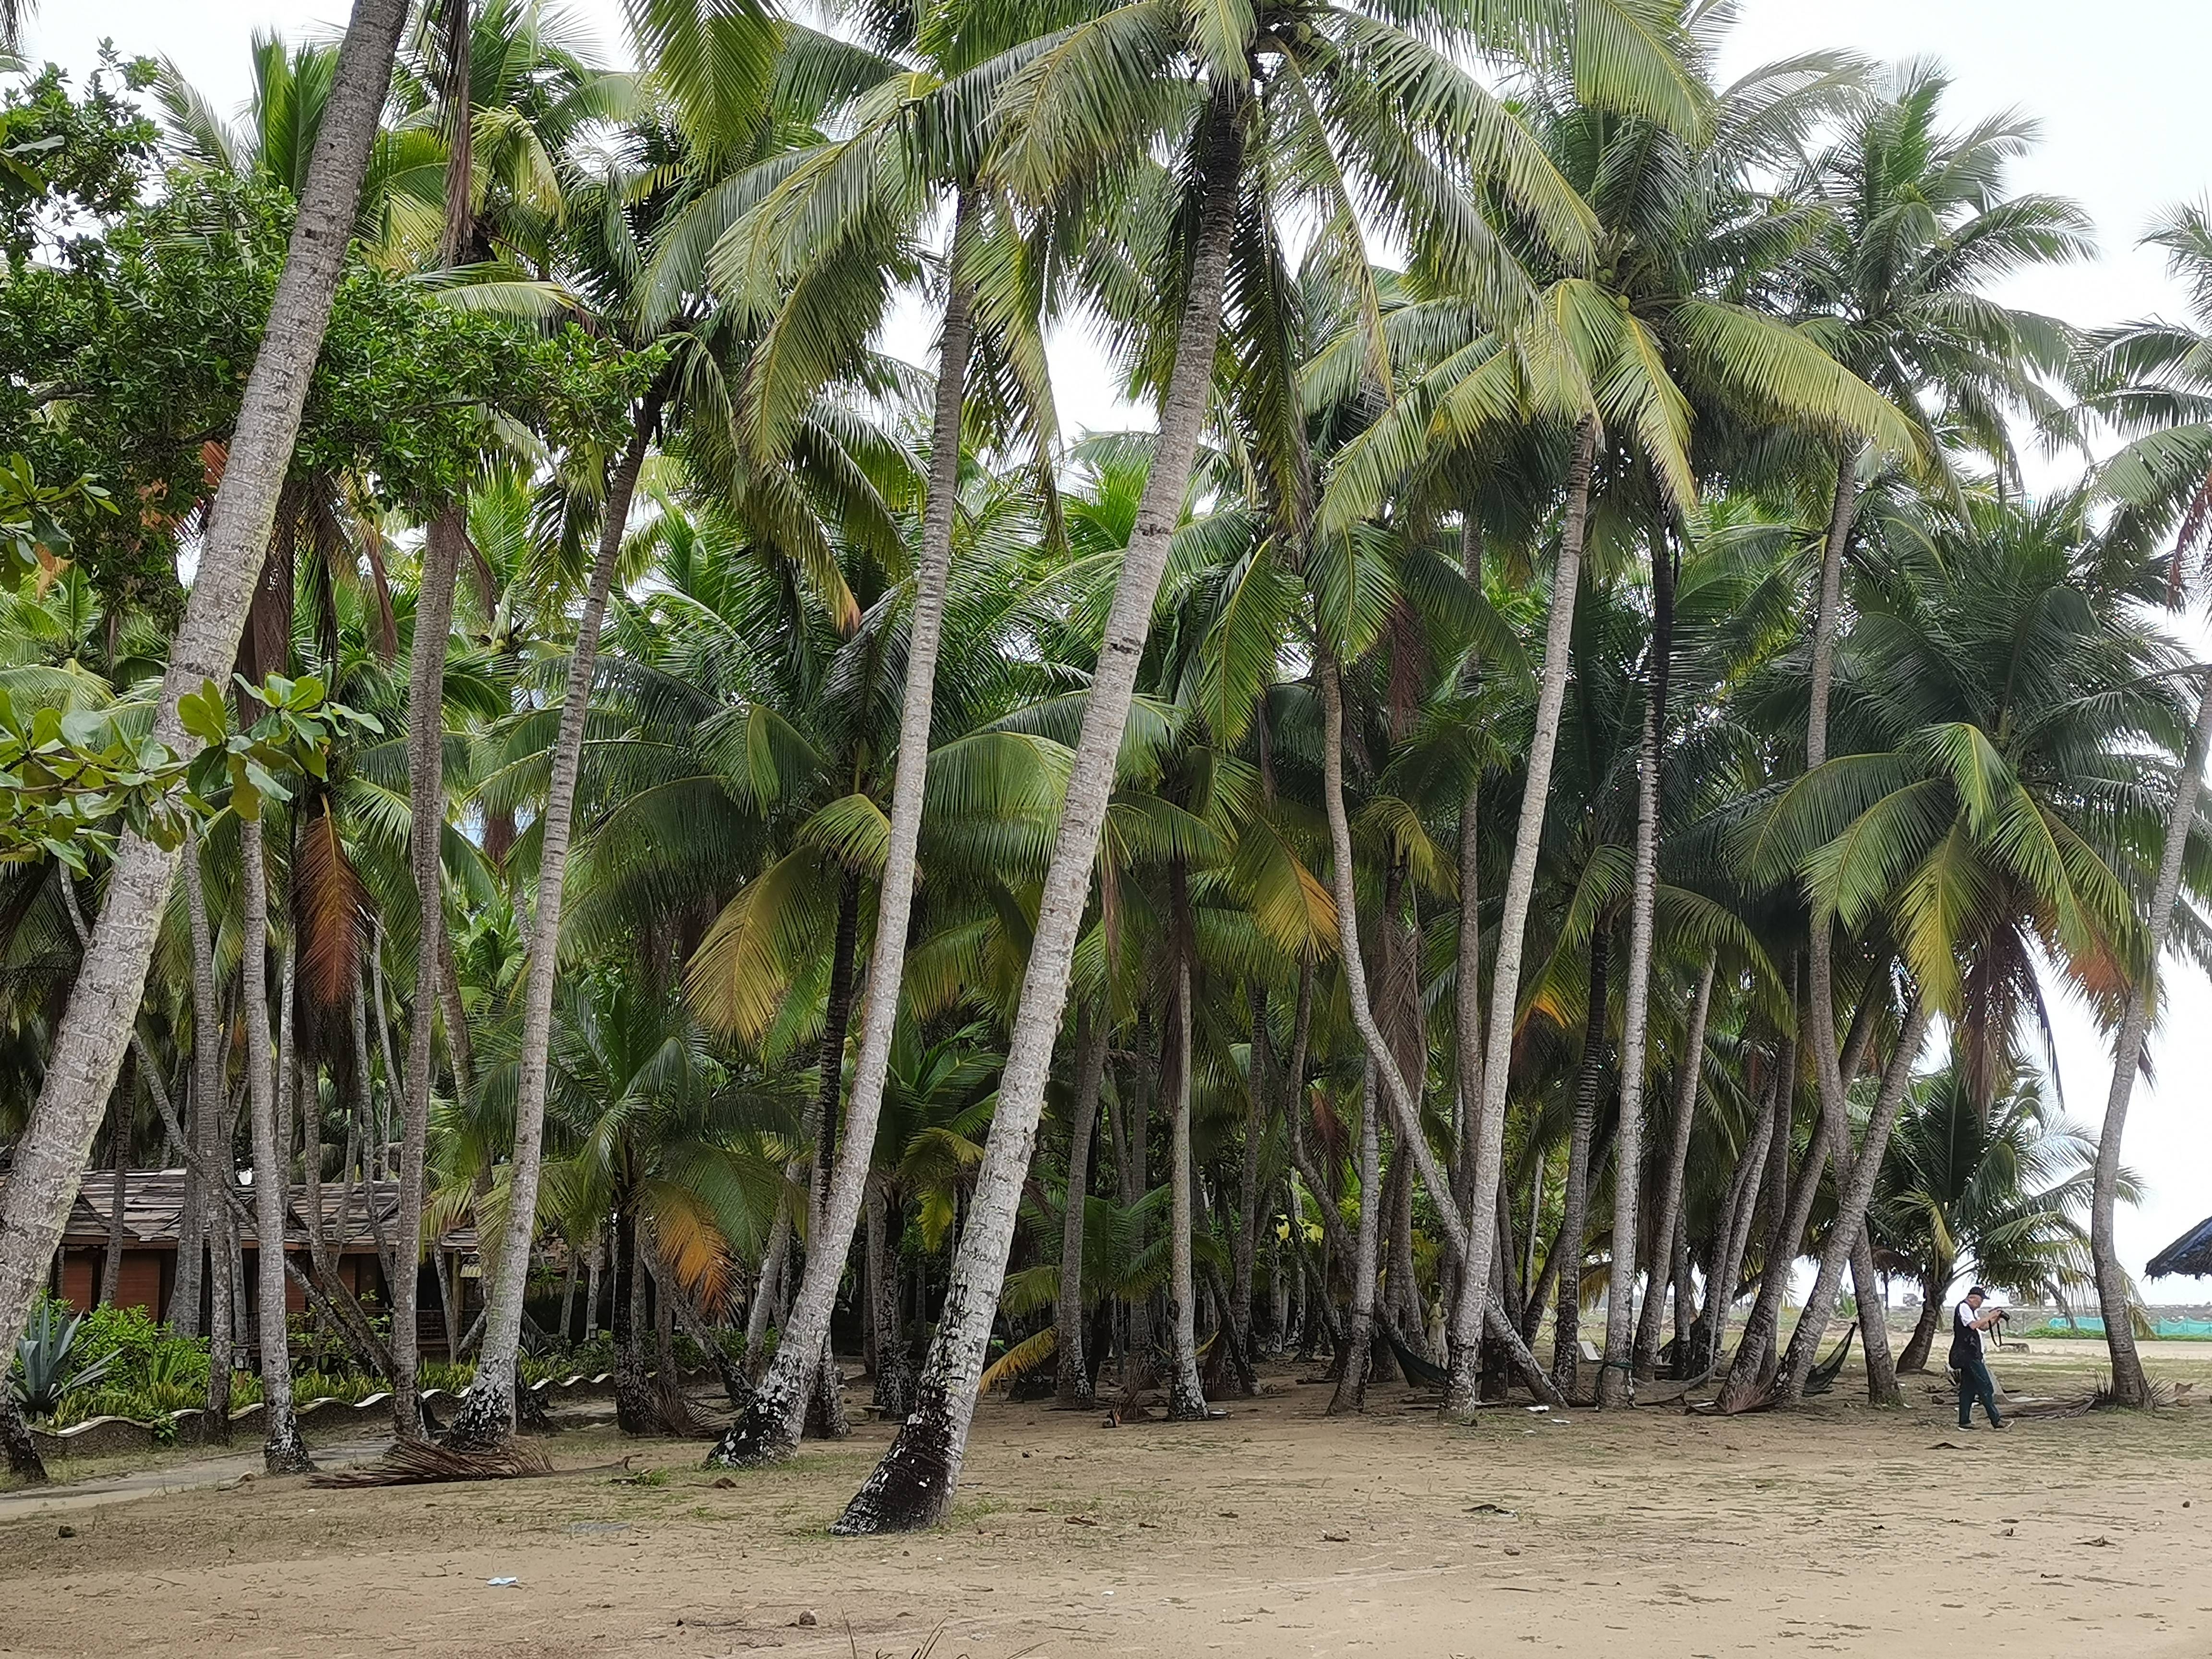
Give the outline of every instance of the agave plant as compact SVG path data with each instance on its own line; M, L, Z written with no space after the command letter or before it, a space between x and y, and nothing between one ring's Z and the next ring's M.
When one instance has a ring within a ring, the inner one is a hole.
M24 1334L16 1342L15 1368L9 1380L17 1402L33 1418L52 1418L65 1394L94 1387L112 1366L118 1355L112 1352L88 1361L82 1360L78 1342L84 1316L71 1315L63 1322L64 1305L51 1300L42 1302L33 1313Z

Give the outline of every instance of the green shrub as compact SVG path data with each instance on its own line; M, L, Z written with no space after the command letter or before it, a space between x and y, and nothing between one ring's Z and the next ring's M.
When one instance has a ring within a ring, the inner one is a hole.
M418 1364L417 1377L419 1388L426 1391L432 1389L446 1389L456 1395L465 1392L473 1382L476 1368L472 1363L459 1363L423 1361Z
M332 1374L309 1369L294 1376L294 1395L295 1404L303 1406L313 1401L330 1400L353 1406L385 1389L382 1378L351 1372Z

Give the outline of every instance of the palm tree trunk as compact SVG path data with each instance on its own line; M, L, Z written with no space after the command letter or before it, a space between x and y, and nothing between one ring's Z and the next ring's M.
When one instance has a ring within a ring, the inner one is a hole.
M608 477L599 545L569 668L541 828L538 888L529 947L507 1212L495 1262L477 1370L448 1435L449 1445L484 1449L504 1441L514 1423L513 1387L537 1210L563 881L601 625L641 469L658 423L663 392L657 386L641 401L629 442Z
M1928 1358L1942 1321L1943 1310L1952 1275L1947 1269L1938 1277L1933 1274L1922 1280L1922 1307L1914 1330L1899 1359L1897 1369L1900 1373L1918 1373L1926 1370Z
M781 1297L781 1287L793 1231L790 1203L787 1197L779 1202L756 1281L754 1295L748 1311L745 1340L745 1364L749 1370L757 1370L765 1347L767 1331L775 1307ZM800 1410L804 1410L802 1393Z
M1714 1270L1709 1276L1701 1321L1704 1352L1698 1357L1692 1375L1717 1365L1726 1347L1727 1324L1735 1300L1758 1205L1764 1170L1771 1158L1779 1119L1781 1132L1786 1139L1787 1088L1778 1067L1767 1079L1752 1139L1742 1151L1719 1233Z
M1692 1255L1686 1223L1679 1211L1672 1236L1671 1256L1673 1277L1674 1358L1671 1370L1676 1378L1686 1378L1693 1374L1686 1368L1696 1319Z
M388 1347L380 1342L352 1290L344 1285L339 1271L338 1240L325 1219L322 1174L324 1137L320 1094L314 1066L288 1041L300 1115L304 1212L307 1226L313 1306L358 1365L389 1378L392 1369ZM350 1160L341 1165L341 1217L344 1213L343 1185ZM359 1039L365 1050L365 1032Z
M362 177L388 88L395 47L408 10L404 0L356 0L270 313L233 430L225 473L210 511L192 587L169 653L151 737L175 751L188 748L177 703L207 682L227 683L270 536L277 502L352 229ZM127 831L118 844L99 920L50 1051L39 1097L14 1151L9 1181L0 1198L0 1352L12 1346L46 1278L133 1027L179 854Z
M1560 544L1552 581L1543 664L1514 848L1502 902L1492 969L1480 1091L1472 1125L1473 1158L1468 1182L1470 1201L1458 1306L1454 1312L1454 1346L1472 1341L1483 1317L1470 1300L1488 1301L1498 1173L1502 1164L1507 1089L1526 929L1549 792L1549 782L1571 661L1572 625L1587 530L1597 428L1588 416L1577 426L1567 479ZM1447 1391L1445 1415L1471 1420L1475 1404L1473 1390L1461 1387Z
M1170 1421L1204 1420L1208 1413L1196 1362L1195 1295L1192 1240L1194 1211L1191 1121L1194 1064L1192 951L1186 879L1178 860L1171 877L1177 953L1175 1026L1175 1087L1170 1098L1170 1270L1169 1288L1172 1371L1169 1382L1168 1414Z
M1560 1228L1547 1267L1556 1262L1557 1296L1551 1375L1555 1387L1570 1400L1574 1400L1579 1382L1581 1284L1588 1219L1588 1200L1598 1103L1602 1088L1606 1042L1609 1026L1609 938L1601 922L1590 936L1587 1015L1576 1091Z
M6 1453L9 1473L25 1485L44 1485L50 1477L35 1442L22 1419L11 1389L0 1386L0 1449Z
M410 654L408 744L410 820L409 857L418 913L415 994L400 1099L401 1118L397 1274L392 1287L393 1383L390 1403L396 1434L407 1439L424 1433L419 1399L417 1330L419 1276L408 1264L419 1264L424 1212L428 1119L435 1073L434 1041L444 930L441 842L444 827L442 678L451 632L455 583L464 530L459 509L450 507L434 517L426 534ZM459 1336L448 1331L449 1359Z
M110 1109L112 1182L109 1236L105 1253L98 1299L100 1304L113 1306L118 1294L126 1231L125 1209L134 1087L130 1057L126 1053Z
M1455 968L1455 1025L1461 1132L1455 1152L1468 1214L1480 1215L1472 1193L1482 1162L1481 1111L1485 1055L1481 1020L1479 812L1482 769L1474 766L1462 797L1458 847L1460 911ZM1482 1366L1479 1299L1470 1292L1474 1264L1462 1257L1449 1310L1448 1330L1448 1377L1443 1411L1447 1418L1470 1418L1480 1399ZM1470 510L1462 516L1462 571L1471 587L1480 593L1482 543L1479 522ZM1462 692L1472 695L1480 682L1480 660L1471 654L1462 680Z
M872 1402L887 1419L902 1420L913 1408L914 1368L901 1315L899 1283L896 1268L896 1246L889 1236L889 1198L884 1181L880 1175L871 1176L865 1195L868 1232L868 1267L873 1287L872 1316L874 1322L875 1370Z
M845 1534L902 1530L938 1523L948 1515L957 1486L985 1352L999 1297L1098 843L1155 598L1188 483L1209 395L1241 177L1248 86L1218 91L1200 122L1194 249L1172 368L1161 404L1156 450L1103 632L1038 915L997 1107L914 1416L832 1529Z
M582 1340L587 1343L596 1339L599 1328L599 1311L601 1297L603 1270L606 1262L608 1247L604 1224L595 1230L586 1266L585 1325Z
M1826 1119L1816 1118L1800 1179L1793 1187L1790 1175L1797 1073L1797 1049L1795 1037L1782 1044L1773 1133L1766 1150L1765 1233L1759 1289L1719 1401L1722 1411L1732 1413L1767 1401L1774 1379L1782 1304L1810 1218L1826 1156ZM1791 975L1801 1030L1810 1018L1810 1007L1794 963Z
M371 988L380 1054L386 1087L386 1108L378 1137L378 1159L385 1176L392 1175L391 1141L395 1113L404 1120L405 1103L400 1097L403 1073L395 1063L392 1041L392 1006L385 970L386 935L380 916L372 918L371 954ZM385 1265L395 1287L400 1262L396 1258ZM419 1243L413 1249L419 1261Z
M1159 1079L1154 1054L1161 1039L1148 1010L1139 1009L1139 1054L1127 1073L1130 1087L1118 1096L1115 1118L1117 1155L1125 1149L1127 1156L1118 1158L1122 1207L1131 1208L1151 1190L1149 1158L1152 1109ZM1152 1297L1142 1295L1130 1300L1123 1312L1122 1378L1125 1389L1133 1389L1150 1369L1152 1347ZM1140 1221L1135 1248L1143 1248L1149 1219Z
M2203 691L2188 746L2177 772L2166 820L2161 859L2146 929L2145 965L2140 983L2133 988L2114 1047L2114 1066L2098 1146L2091 1209L2091 1243L2098 1295L2112 1366L2112 1391L2117 1404L2145 1408L2153 1400L2137 1351L2130 1320L2128 1277L2117 1255L2114 1230L2122 1144L2131 1097L2158 992L2159 964L2169 937L2185 848L2197 813L2208 748L2212 748L2212 686Z
M210 1307L210 1370L203 1431L203 1437L227 1445L229 1442L234 1354L234 1291L236 1282L232 1266L236 1252L236 1221L227 1201L216 1206L209 1222ZM232 1169L228 1133L222 1136L222 1169ZM215 1117L226 1118L219 1100Z
M1060 1255L1060 1270L1055 1308L1057 1371L1056 1405L1064 1409L1090 1409L1095 1403L1085 1346L1082 1279L1085 1205L1090 1182L1090 1152L1111 1031L1103 1000L1099 1006L1087 1011L1079 1021L1074 1097L1073 1103Z
M261 823L258 817L240 819L243 921L241 950L245 986L247 1091L253 1146L257 1261L256 1287L264 1430L264 1465L270 1474L295 1474L313 1468L293 1412L287 1329L284 1255L289 1194L289 1158L279 1141L266 973L267 933L267 884Z
M643 1234L627 1198L617 1208L616 1217L616 1258L611 1312L617 1424L623 1433L653 1435L662 1428L659 1407L646 1370L641 1343L645 1315ZM482 1379L484 1368L480 1362L477 1375ZM511 1380L512 1366L502 1375ZM477 1389L472 1385L470 1399L476 1397Z
M1674 1240L1680 1225L1683 1194L1697 1099L1701 1083L1705 1031L1717 966L1717 954L1709 952L1692 1003L1683 1052L1678 1060L1673 1130L1653 1232L1655 1249L1673 1252ZM1656 1375L1663 1298L1657 1291L1659 1272L1656 1260L1650 1286L1638 1322L1633 1360L1638 1377ZM1677 1326L1683 1322L1678 1297Z
M174 1334L194 1338L202 1334L199 1304L203 1288L208 1223L208 1177L199 1162L187 1158L184 1202L180 1210L175 1273L164 1320ZM204 1095L198 1080L200 1060L197 1035L192 1067L187 1078L187 1103L183 1126L187 1140L186 1152L206 1151ZM195 855L188 847L186 861Z
M916 850L925 797L937 659L939 653L957 508L964 387L974 345L975 279L966 268L972 239L980 234L981 197L963 189L956 204L948 295L941 327L930 464L884 872L868 978L869 989L842 1156L832 1177L820 1234L812 1243L784 1343L748 1407L731 1425L708 1461L720 1465L752 1464L787 1457L798 1443L806 1399L805 1358L825 1339L835 1297L870 1176L898 1008L917 866Z
M814 1152L809 1172L809 1258L824 1247L825 1218L838 1125L837 1104L842 1092L844 1051L854 995L854 969L857 949L860 890L859 877L848 870L842 878L816 1098L812 1110L811 1135ZM808 1401L805 1428L820 1438L843 1438L851 1432L843 1410L842 1375L831 1352L827 1320L811 1351L814 1364L804 1386ZM850 1231L836 1246L840 1280L849 1243Z
M1820 592L1814 623L1807 749L1807 770L1814 769L1826 761L1828 732L1828 716L1836 640L1840 628L1842 564L1856 519L1859 501L1858 463L1863 446L1851 445L1838 452L1830 522L1824 539Z
M1265 985L1255 983L1250 996L1251 1018L1247 1080L1247 1107L1240 1163L1236 1232L1231 1243L1231 1281L1229 1292L1230 1334L1248 1365L1255 1352L1252 1311L1261 1196L1259 1176L1260 1159L1272 1097L1272 1051L1267 1027L1267 1007Z
M1543 1204L1548 1184L1548 1149L1540 1149L1540 1154L1532 1159L1528 1218L1523 1257L1519 1264L1520 1279L1521 1323L1517 1328L1530 1340L1541 1316L1538 1310L1542 1298L1537 1289L1538 1257Z
M1825 763L1835 644L1840 626L1842 562L1856 514L1858 446L1839 450L1830 525L1824 542L1820 596L1814 621L1807 743L1807 770ZM1833 974L1834 923L1832 917L1816 911L1810 927L1807 1000L1801 1027L1809 1036L1820 1120L1815 1138L1833 1150L1841 1170L1850 1146L1846 1097L1848 1081L1838 1056L1835 1024ZM1749 1368L1741 1364L1730 1378L1724 1409L1735 1409L1764 1391L1781 1292L1764 1283L1743 1352L1756 1363ZM1787 1241L1792 1256L1803 1233L1823 1162L1818 1146L1808 1153L1804 1188L1791 1207ZM1802 1382L1791 1389L1785 1376L1784 1389L1801 1394Z
M558 1328L559 1340L564 1346L572 1340L574 1310L578 1282L579 1253L572 1243L567 1252L568 1259L563 1278Z
M1849 1179L1842 1184L1813 1291L1807 1299L1784 1360L1783 1398L1791 1403L1802 1399L1807 1380L1818 1358L1818 1346L1833 1312L1844 1271L1864 1228L1866 1213L1899 1111L1904 1103L1933 1012L1916 994L1907 1013L1856 1159L1847 1158L1848 1137L1833 1142L1839 1170L1849 1164ZM1808 1176L1808 1185L1817 1184L1817 1166Z
M1870 1237L1863 1223L1850 1257L1861 1334L1861 1345L1867 1371L1869 1404L1883 1407L1903 1407L1904 1401L1890 1346L1883 1288L1875 1261Z
M1379 1139L1376 1097L1376 1062L1372 1052L1368 1058L1361 1091L1358 1170L1360 1187L1360 1210L1354 1250L1351 1261L1351 1293L1347 1333L1337 1384L1327 1410L1329 1415L1364 1412L1373 1338L1374 1310L1382 1214ZM1346 957L1357 951L1356 943L1346 945Z
M1655 533L1651 550L1654 618L1638 774L1638 794L1615 1160L1614 1200L1604 1354L1596 1390L1597 1405L1626 1405L1631 1392L1635 1334L1631 1316L1636 1279L1639 1188L1643 1176L1644 1095L1651 951L1656 915L1661 784L1674 606L1673 558L1664 530ZM1671 1228L1656 1234L1646 1301L1662 1301L1660 1256L1671 1244Z
M1343 701L1338 665L1325 646L1317 653L1316 671L1322 701L1323 802L1331 850L1331 883L1348 1005L1367 1058L1394 1114L1396 1151L1410 1157L1430 1194L1449 1246L1463 1264L1473 1260L1466 1221L1454 1205L1451 1185L1436 1159L1420 1121L1419 1103L1375 1016L1361 951L1351 837L1343 792ZM1486 1278L1470 1291L1462 1285L1462 1302L1472 1294L1477 1318L1488 1301L1487 1250L1481 1255ZM1382 1200L1363 1193L1363 1209ZM1495 1230L1494 1206L1486 1224Z

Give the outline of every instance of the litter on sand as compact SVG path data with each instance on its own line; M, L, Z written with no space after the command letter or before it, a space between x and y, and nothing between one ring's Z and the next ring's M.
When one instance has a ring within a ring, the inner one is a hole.
M520 1582L517 1577L495 1577L487 1580L487 1586L494 1588L517 1587Z

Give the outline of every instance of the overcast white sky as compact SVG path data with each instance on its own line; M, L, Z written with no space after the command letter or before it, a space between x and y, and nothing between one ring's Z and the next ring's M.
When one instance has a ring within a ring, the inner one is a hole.
M1932 55L1953 70L1952 113L1960 121L2014 107L2040 118L2043 144L2015 173L2018 186L2075 197L2094 216L2105 252L2096 263L2023 277L2000 297L2088 325L2151 313L2184 314L2181 297L2154 258L2132 246L2145 223L2162 206L2212 191L2212 121L2206 117L2205 66L2212 62L2212 4L2193 0L1746 0L1722 69L1729 76L1805 49L1843 46L1882 59ZM247 39L257 27L293 34L343 24L344 0L46 0L25 27L30 53L82 71L93 66L103 36L128 53L167 54L222 108L238 105L248 94ZM2154 1040L2156 1082L2137 1089L2125 1158L2151 1185L2148 1202L2118 1219L2122 1252L2131 1268L2212 1210L2212 1127L2204 1120L2205 1079L2212 1060L2212 985L2178 975L2163 1031ZM2061 1083L2072 1113L2092 1121L2101 1111L2110 1070L2106 1048L2081 1007L2057 1009ZM1129 424L1103 366L1080 339L1066 339L1054 353L1064 428ZM580 0L571 9L596 25L611 55L623 51L620 0ZM2146 1287L2154 1303L2212 1296L2206 1281L2170 1279ZM923 360L927 331L918 324L892 348Z

